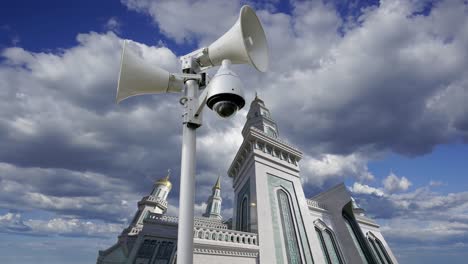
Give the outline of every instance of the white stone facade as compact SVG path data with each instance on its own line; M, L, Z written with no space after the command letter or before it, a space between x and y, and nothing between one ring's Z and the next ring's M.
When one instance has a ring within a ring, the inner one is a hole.
M232 218L224 222L221 219L221 189L218 181L213 188L213 193L208 199L208 207L203 217L196 217L193 231L194 243L194 263L208 264L215 263L263 263L267 264L296 263L342 263L353 264L368 263L397 264L398 262L381 233L378 224L364 214L364 210L358 207L343 184L338 185L309 199L305 197L302 185L299 164L302 154L299 150L278 139L279 135L277 127L263 101L256 97L251 105L246 125L242 131L244 141L234 158L228 172L233 181L234 201ZM160 264L169 264L176 263L177 227L179 218L165 215L167 204L166 200L171 185L163 181L161 186L156 185L151 195L143 198L138 204L138 212L129 227L123 231L115 245L106 250L99 252L97 263Z

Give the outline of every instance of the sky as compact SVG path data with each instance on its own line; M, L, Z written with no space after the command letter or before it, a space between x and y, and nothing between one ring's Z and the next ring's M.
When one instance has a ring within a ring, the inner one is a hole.
M343 181L367 214L376 220L400 263L465 263L468 253L468 6L467 0L297 1L184 0L168 1L133 0L69 1L33 1L17 0L3 3L0 12L0 192L0 263L95 263L98 250L110 247L136 211L136 202L151 191L152 183L171 169L173 188L169 196L168 214L177 216L181 136L181 110L178 93L133 97L116 106L115 97L123 39L132 39L141 56L149 62L171 72L180 72L178 57L214 41L236 21L240 7L247 3L255 9L265 29L270 51L270 67L268 73L259 73L246 64L233 66L245 84L246 107L230 120L222 120L206 109L203 126L197 131L196 214L201 214L217 176L221 174L224 218L232 216L232 180L225 174L242 140L241 132L249 105L256 92L264 100L279 128L280 138L300 149L305 154L299 165L305 193L308 198Z

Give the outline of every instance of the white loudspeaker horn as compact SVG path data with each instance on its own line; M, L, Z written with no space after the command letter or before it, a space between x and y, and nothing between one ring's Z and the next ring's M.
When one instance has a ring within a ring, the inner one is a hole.
M261 24L257 16L251 7L245 5L241 8L239 17L236 23L232 26L230 30L214 42L208 47L208 55L212 65L220 65L224 59L228 59L234 64L250 64L258 70L262 72L266 72L268 67L268 48L265 34Z
M180 92L183 87L183 83L179 80L175 79L171 74L163 69L151 64L144 60L133 50L127 45L127 41L124 41L118 85L117 89L116 102L118 103L123 100L132 96L144 94L152 94L174 92Z

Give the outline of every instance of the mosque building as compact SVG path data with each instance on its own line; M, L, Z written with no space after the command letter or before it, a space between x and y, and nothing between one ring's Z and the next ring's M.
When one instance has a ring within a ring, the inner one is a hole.
M319 263L324 264L397 264L398 262L380 231L378 224L365 214L364 210L358 206L344 185L340 184L310 198L305 197L301 181L299 162L302 157L301 151L281 140L277 126L264 102L256 96L251 104L242 133L244 139L229 168L227 174L231 178L234 193L233 216L221 216L222 204L220 178L218 178L212 189L212 194L208 197L206 210L202 217L195 217L193 230L194 246L194 263L252 264L256 263L273 264ZM138 209L130 225L122 231L116 244L105 250L99 252L97 264L174 264L177 260L177 235L178 217L166 215L167 205L167 198L172 186L168 176L155 182L151 194L142 198L138 203Z

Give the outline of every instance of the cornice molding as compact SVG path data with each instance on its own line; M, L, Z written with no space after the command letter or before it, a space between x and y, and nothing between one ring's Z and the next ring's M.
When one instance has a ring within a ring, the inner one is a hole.
M272 137L257 128L250 127L249 133L244 140L228 170L229 177L235 178L239 173L247 158L251 152L257 152L258 151L270 156L273 161L280 161L293 167L298 167L298 163L302 158L302 152L292 146L277 138Z

